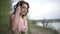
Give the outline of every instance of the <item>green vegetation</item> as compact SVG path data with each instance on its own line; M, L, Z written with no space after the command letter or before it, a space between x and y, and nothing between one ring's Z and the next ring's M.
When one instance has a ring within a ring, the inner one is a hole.
M11 0L0 0L0 34L7 34L10 33L8 34L12 33L9 31L9 18L10 14L9 14L11 10Z

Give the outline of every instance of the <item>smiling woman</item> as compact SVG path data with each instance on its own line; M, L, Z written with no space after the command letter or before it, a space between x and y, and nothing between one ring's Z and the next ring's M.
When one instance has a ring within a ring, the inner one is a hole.
M10 24L11 28L13 34L27 34L28 28L28 24L26 18L25 20L25 16L26 16L28 12L29 4L27 2L23 1L19 1L14 7L14 11L11 16L10 20Z

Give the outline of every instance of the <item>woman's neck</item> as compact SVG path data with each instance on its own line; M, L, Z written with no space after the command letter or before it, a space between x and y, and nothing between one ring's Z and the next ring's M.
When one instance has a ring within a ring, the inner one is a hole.
M19 18L20 17L24 19L24 16L20 14Z

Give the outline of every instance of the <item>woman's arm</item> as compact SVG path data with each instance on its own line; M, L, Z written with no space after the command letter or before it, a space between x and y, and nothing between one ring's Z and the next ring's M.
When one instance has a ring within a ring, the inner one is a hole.
M16 13L13 15L11 17L12 24L10 25L12 25L11 28L14 32L15 31L17 26L18 22L19 15L21 11L20 8L20 7L19 5L16 9Z

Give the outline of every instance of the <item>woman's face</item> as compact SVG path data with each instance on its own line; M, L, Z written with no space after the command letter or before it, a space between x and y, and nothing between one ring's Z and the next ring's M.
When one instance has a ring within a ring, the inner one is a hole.
M21 14L24 15L27 13L28 8L27 4L24 3L21 8Z

